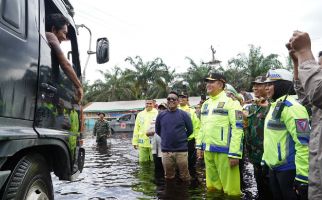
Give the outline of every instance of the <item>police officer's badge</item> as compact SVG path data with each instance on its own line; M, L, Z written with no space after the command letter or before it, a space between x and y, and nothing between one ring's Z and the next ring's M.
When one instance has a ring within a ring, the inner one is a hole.
M295 119L296 129L297 133L309 133L310 131L310 127L308 119Z
M217 106L217 108L223 108L225 104L225 102L219 102Z

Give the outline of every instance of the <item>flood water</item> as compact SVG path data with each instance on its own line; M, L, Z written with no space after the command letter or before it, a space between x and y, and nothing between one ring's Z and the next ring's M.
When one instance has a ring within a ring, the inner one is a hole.
M85 166L77 181L73 182L65 181L61 181L53 175L53 183L55 194L55 200L100 200L117 199L122 200L143 199L178 199L182 200L187 199L243 199L248 200L255 199L256 189L252 171L252 166L247 162L244 174L246 184L245 189L241 198L234 198L228 197L219 192L207 192L205 186L205 176L202 164L198 164L198 180L194 180L190 185L186 185L182 182L176 181L166 183L162 177L155 177L153 164L138 165L138 151L133 148L131 144L132 133L115 133L108 141L107 147L97 147L95 140L89 132L85 137L85 141L84 145L86 153Z

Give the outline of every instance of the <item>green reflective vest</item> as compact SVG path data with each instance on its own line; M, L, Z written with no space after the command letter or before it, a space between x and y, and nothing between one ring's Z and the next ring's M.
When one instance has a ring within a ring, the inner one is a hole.
M187 105L185 106L180 106L179 104L178 108L185 111L186 112L187 112L190 117L192 121L193 127L193 132L188 138L188 140L191 140L197 138L198 133L200 128L200 121L196 114L195 109L192 108Z
M136 118L135 124L132 141L132 145L137 145L140 147L147 147L151 148L150 138L146 135L147 132L150 127L152 121L155 120L158 114L158 112L157 110L153 108L151 111L146 111L146 109L138 113L137 117Z
M208 100L203 103L201 110L201 125L199 133L197 137L196 147L206 151L224 153L228 154L228 157L242 159L243 142L242 144L243 136L243 121L242 108L238 102L226 96L226 94L223 90L221 93L216 96L211 96Z
M290 96L283 102L285 95L272 103L265 120L264 135L264 151L262 160L273 170L280 171L296 169L296 179L306 183L308 182L308 168L309 164L308 151L309 151L308 147L310 131L309 117L305 107L298 103L294 98ZM276 118L276 113L278 113L279 107L283 104L284 107L281 113L280 118Z

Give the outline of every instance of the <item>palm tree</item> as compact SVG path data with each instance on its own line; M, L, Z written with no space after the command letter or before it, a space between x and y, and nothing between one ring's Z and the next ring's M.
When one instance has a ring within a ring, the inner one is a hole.
M248 56L244 54L239 54L238 53L237 58L233 58L228 61L228 68L233 69L240 74L240 78L237 80L241 80L246 87L246 88L250 88L251 82L252 81L258 76L266 74L269 69L276 68L280 68L282 67L282 63L278 60L278 55L276 54L270 54L266 57L262 54L261 49L261 47L255 47L254 45L250 45Z
M204 94L205 88L204 79L209 73L212 69L211 65L203 64L202 61L199 65L190 58L188 57L185 58L189 61L190 66L187 71L177 76L182 77L183 81L189 82L188 83L188 93L192 96L199 96L202 94ZM176 87L183 87L184 89L184 85L180 85Z
M128 61L136 70L127 69L124 74L126 80L133 83L136 90L136 98L139 99L152 98L156 98L165 97L167 93L168 83L172 82L173 76L175 70L171 71L167 65L163 61L161 58L157 58L152 61L144 62L140 56L136 56L134 60L131 56L125 59L125 61Z

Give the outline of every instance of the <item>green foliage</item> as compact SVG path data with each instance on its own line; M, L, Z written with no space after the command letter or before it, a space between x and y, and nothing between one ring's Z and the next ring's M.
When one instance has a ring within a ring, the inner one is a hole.
M140 56L136 56L135 58L129 57L124 60L133 66L132 70L127 68L123 70L116 65L112 70L100 71L104 78L103 80L96 80L91 86L85 81L84 88L85 97L83 103L98 101L109 101L134 100L152 98L165 98L170 90L175 90L180 91L185 90L191 96L199 96L205 93L205 86L204 79L210 71L214 71L214 67L202 62L198 64L190 58L186 57L189 63L187 71L179 74L175 74L175 70L171 70L170 67L165 64L161 58L156 58L151 61L144 62ZM222 72L227 77L228 83L234 86L238 90L244 89L250 91L251 89L251 82L258 76L266 74L269 69L276 68L283 68L282 64L278 59L278 54L270 54L265 57L261 51L261 48L250 45L248 54L241 53L229 60L228 64L225 68L221 66L217 67L216 71ZM293 65L289 57L285 69L291 70Z

